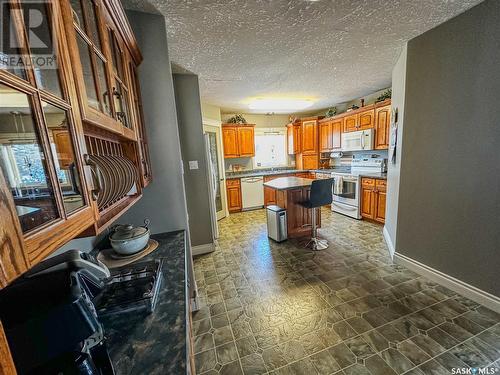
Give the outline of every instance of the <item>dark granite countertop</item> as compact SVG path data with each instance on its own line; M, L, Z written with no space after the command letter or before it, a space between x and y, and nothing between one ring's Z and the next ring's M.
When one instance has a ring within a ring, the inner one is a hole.
M387 173L361 173L360 176L363 177L370 178L383 179L387 179Z
M158 259L163 259L163 279L156 308L152 314L132 312L101 319L106 334L108 349L117 375L168 374L186 374L187 356L186 292L185 231L179 231L152 235L151 237L159 242L159 247L152 253L138 261Z
M295 173L317 172L318 173L328 173L336 171L345 172L349 172L350 168L328 168L324 169L303 170L297 169L283 169L271 170L267 169L261 170L252 170L237 172L226 172L226 178L230 179L261 176L276 175Z

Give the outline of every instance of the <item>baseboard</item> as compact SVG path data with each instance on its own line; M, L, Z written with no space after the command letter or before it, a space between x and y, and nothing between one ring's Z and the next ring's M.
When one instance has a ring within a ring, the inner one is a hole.
M394 262L403 266L425 277L474 301L481 304L494 311L500 314L500 298L446 274L439 271L399 253L395 252L394 255Z
M200 255L212 252L215 250L215 244L213 243L208 243L206 244L199 245L195 246L192 246L191 250L192 256Z
M390 236L388 232L386 227L384 225L383 232L383 236L386 243L388 247L389 253L392 259L394 259L395 249L394 245Z

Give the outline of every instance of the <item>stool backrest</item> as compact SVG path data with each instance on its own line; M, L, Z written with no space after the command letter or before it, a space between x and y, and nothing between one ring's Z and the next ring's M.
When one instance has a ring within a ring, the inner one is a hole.
M312 181L310 196L310 200L312 207L320 207L324 205L331 204L332 202L332 191L333 179L332 178L328 179L320 179Z

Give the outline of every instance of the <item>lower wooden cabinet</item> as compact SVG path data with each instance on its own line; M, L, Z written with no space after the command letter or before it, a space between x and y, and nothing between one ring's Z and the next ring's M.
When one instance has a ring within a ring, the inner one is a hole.
M228 211L231 212L238 212L242 210L242 206L241 187L240 179L227 179L226 182L227 197Z
M264 186L264 206L266 207L270 205L275 205L276 203L276 190L272 188ZM264 176L264 183L283 176L279 175L275 175L273 176Z
M383 223L385 222L386 198L386 180L369 178L362 178L361 209L361 217Z

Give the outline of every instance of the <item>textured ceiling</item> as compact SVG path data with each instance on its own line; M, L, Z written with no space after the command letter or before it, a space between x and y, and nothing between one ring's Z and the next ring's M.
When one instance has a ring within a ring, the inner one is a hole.
M316 1L291 0L124 0L126 8L150 12L156 9L166 17L171 61L199 75L202 100L228 111L250 112L244 101L250 97L271 95L316 98L314 110L360 97L390 85L392 67L404 42L412 38L481 2L477 0L323 0Z

